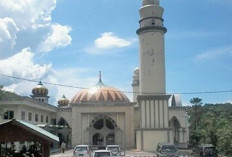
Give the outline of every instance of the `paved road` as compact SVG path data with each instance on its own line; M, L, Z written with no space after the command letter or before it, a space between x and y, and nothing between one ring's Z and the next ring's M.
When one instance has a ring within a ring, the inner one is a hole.
M156 154L154 153L145 152L141 152L133 150L129 151L126 151L125 157L156 157ZM68 151L67 150L64 154L62 153L52 154L51 157L72 157L73 153L73 149L72 149ZM188 153L184 153L182 151L180 157L189 157L191 156L186 154Z
M149 157L156 157L156 156L154 153L144 152L132 151L134 150L130 151L126 151L126 155L124 156L129 157L146 157L144 156ZM66 151L63 155L63 153L60 153L52 154L51 157L72 157L73 153L73 150L68 150L70 151Z

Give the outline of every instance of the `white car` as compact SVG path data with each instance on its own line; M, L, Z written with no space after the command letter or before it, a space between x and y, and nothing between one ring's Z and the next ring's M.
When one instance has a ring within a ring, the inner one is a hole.
M112 155L115 156L121 156L121 151L119 145L107 145L106 147L106 151L107 150L111 151Z
M98 150L93 153L93 157L112 157L112 155L111 151L105 150Z
M91 151L92 151L89 145L77 145L74 149L73 153L73 157L91 157Z

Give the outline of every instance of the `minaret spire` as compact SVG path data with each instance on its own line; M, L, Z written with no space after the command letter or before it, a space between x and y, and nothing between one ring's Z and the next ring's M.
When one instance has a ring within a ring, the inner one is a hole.
M172 142L171 137L169 123L169 106L168 106L170 95L166 95L165 70L165 57L164 36L167 30L163 24L163 14L164 10L159 4L159 0L143 0L142 6L139 11L140 15L140 21L139 19L140 26L137 32L139 39L140 50L139 67L139 74L137 75L139 78L139 94L137 97L138 106L140 111L140 122L138 131L136 133L138 141L137 144L137 149L144 151L152 151L154 146L155 148L157 145L157 139L164 142Z
M163 14L164 10L159 4L159 0L142 0L142 6L139 11L140 13L140 22L139 20L140 26L137 32L139 37L140 49L140 73L139 71L140 90L141 94L166 94L165 75L165 55L164 40L164 36L167 31L163 24Z
M102 75L100 70L99 72L99 83L98 81L97 86L101 86L99 87L104 86L103 82L102 81Z
M102 82L101 78L102 76L101 75L101 71L99 71L99 82Z

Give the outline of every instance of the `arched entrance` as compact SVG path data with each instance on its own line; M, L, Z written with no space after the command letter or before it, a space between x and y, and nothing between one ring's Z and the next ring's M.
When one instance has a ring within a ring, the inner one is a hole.
M66 120L62 117L61 117L58 122L55 129L55 132L57 132L60 142L60 144L63 142L65 142L67 147L71 147L71 129L69 125Z
M113 119L106 115L102 115L104 114L100 115L99 115L93 119L90 125L90 140L91 145L95 146L108 145L113 145L118 143L116 139L118 137L122 134L118 133L120 132L120 130L117 126L117 125Z
M173 136L174 140L173 140L175 144L179 143L180 141L180 130L181 126L180 123L176 117L175 116L173 117L172 118L169 122L169 125L172 129L173 127Z
M104 138L103 134L99 133L97 133L92 136L92 141L93 145L104 145Z

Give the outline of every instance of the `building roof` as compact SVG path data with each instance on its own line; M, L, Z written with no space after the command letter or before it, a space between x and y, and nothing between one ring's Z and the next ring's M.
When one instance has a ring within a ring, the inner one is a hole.
M24 98L23 97L16 94L12 92L2 90L1 88L0 90L0 101L16 100L23 100Z
M100 76L99 82L94 86L90 88L81 90L81 91L76 94L72 99L70 103L73 104L78 104L84 102L130 102L127 96L121 91L113 87L108 86L103 83Z
M27 130L29 130L35 134L37 134L38 136L38 134L48 140L52 141L59 142L59 138L58 137L43 129L35 125L22 121L15 119L11 119L13 120L9 120L4 122L0 124L0 127L9 125L8 126L12 125L17 126L23 128ZM16 129L15 131L17 131Z
M55 109L57 108L56 106L43 102L37 100L30 97L25 96L21 96L11 92L2 90L0 88L0 104L5 104L3 103L10 104L15 104L16 101L17 103L17 105L24 104L28 102L29 103L36 104L35 107L43 106Z

